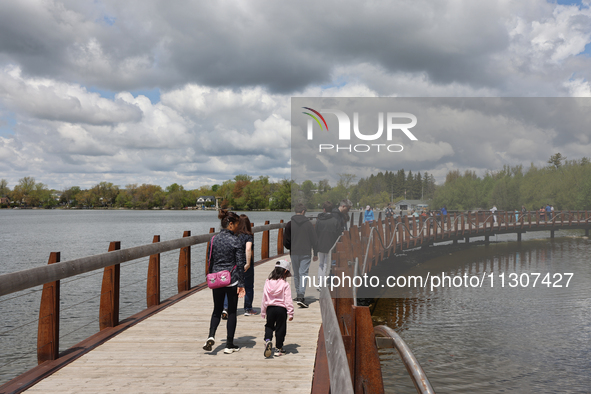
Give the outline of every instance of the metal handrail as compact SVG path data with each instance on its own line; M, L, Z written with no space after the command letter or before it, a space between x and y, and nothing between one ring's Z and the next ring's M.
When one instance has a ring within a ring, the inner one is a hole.
M381 325L374 327L374 333L376 337L385 337L392 340L391 344L398 352L411 378L416 389L419 394L436 394L430 383L424 371L413 354L410 348L398 334L394 330L389 327L384 325Z
M9 294L59 280L133 260L190 246L209 242L216 233L211 233L200 235L192 236L156 243L149 244L71 260L6 274L0 275L0 297ZM277 223L253 227L252 232L262 232L286 227L286 223Z
M319 297L322 322L324 333L326 353L329 372L329 376L331 393L348 394L353 394L354 392L347 356L333 302L327 287L323 287Z

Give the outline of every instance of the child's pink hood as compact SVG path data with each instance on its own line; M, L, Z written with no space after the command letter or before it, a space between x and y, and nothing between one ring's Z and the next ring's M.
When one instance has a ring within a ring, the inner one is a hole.
M289 283L284 280L275 280L267 279L265 283L261 311L261 315L264 319L266 316L266 310L268 306L280 306L286 308L288 313L289 317L293 317L294 312L293 303L291 297L291 289Z

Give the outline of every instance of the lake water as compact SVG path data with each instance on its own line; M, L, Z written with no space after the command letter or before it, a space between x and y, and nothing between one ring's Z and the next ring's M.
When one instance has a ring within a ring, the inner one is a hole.
M161 241L181 238L184 231L191 231L192 235L207 234L212 227L219 231L219 222L216 211L184 211L165 210L151 211L129 210L0 210L0 274L8 273L46 265L50 252L61 252L61 262L107 252L110 241L120 241L122 249L151 243L154 235L161 235ZM31 368L36 365L36 349L37 327L41 286L0 298L0 385ZM99 328L98 313L103 269L61 281L60 330L60 352L97 332ZM121 287L120 316L121 320L146 308L145 294L148 258L124 263L121 267ZM161 300L177 294L177 270L179 254L178 250L161 254ZM206 245L192 246L192 285L204 282ZM287 222L292 214L288 212L245 212L256 226L263 225L266 219L275 224L282 219ZM275 254L277 231L270 231L270 255ZM255 259L260 259L261 232L255 236Z
M515 288L485 285L480 288L412 289L384 294L375 306L374 319L395 329L411 347L438 393L578 393L591 391L591 272L589 264L591 241L581 238L582 232L561 232L552 241L548 233L527 233L520 244L515 241L515 235L491 237L491 241L500 241L487 246L430 248L430 253L411 253L399 257L389 266L406 275L443 272L449 275L514 274L573 272L573 277L568 288L542 287ZM211 227L218 229L217 213L210 211L118 211L0 210L0 274L46 265L50 251L60 251L62 261L106 252L110 241L121 241L121 247L126 248L150 243L154 235L161 235L162 241L178 238L188 229L195 235L207 233ZM38 309L41 292L37 288L0 298L0 384L35 366ZM98 331L98 308L102 274L102 270L61 281L61 328L60 349L64 350ZM145 309L147 258L123 264L121 270L121 319ZM386 387L388 393L415 393L414 387L394 350L380 350ZM176 294L176 277L178 250L161 255L162 300ZM192 284L203 282L205 250L203 245L192 248ZM255 225L289 219L292 214L285 212L248 212ZM256 259L260 258L261 233L255 236ZM271 255L275 248L276 230L271 235Z
M566 236L553 239L536 239L550 234L542 233L527 233L527 240L520 243L514 242L516 235L504 237L510 241L460 250L451 246L444 246L437 257L424 259L411 253L401 258L400 265L406 263L413 268L401 270L404 275L446 274L454 276L494 274L493 286L486 280L482 287L457 287L397 290L383 296L375 305L374 319L395 329L412 349L437 393L591 393L591 241L582 237L583 231L561 232L556 233ZM416 393L395 349L380 350L387 393ZM559 283L557 273L574 273L567 288L565 276ZM542 274L533 288L534 273ZM500 275L505 274L505 287L501 287ZM542 283L546 273L550 273L549 282ZM510 275L522 282L507 281Z

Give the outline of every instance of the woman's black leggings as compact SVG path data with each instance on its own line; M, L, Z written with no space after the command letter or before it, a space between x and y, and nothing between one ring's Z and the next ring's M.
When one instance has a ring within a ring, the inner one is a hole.
M237 286L232 286L230 287L225 287L212 290L214 305L214 309L212 314L209 333L209 337L215 337L215 334L220 322L221 316L223 309L224 299L227 294L228 303L227 338L226 346L232 346L236 327L237 319L236 315L238 300Z

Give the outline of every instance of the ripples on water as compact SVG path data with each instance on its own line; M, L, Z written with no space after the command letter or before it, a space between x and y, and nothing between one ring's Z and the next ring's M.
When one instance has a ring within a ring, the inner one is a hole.
M508 392L531 393L591 393L591 275L590 264L591 240L575 237L494 244L458 251L424 262L404 273L404 275L424 275L428 272L449 275L481 275L485 272L495 274L494 288L486 281L482 288L466 288L414 289L387 294L377 302L373 314L376 321L394 328L410 346L437 393L491 393ZM503 272L507 275L511 273L575 273L568 288L547 287L539 282L535 287L501 287L497 275ZM385 349L380 351L387 393L416 393L395 349Z
M50 252L61 251L61 261L69 260L107 252L110 241L121 241L121 249L152 243L153 235L160 235L162 241L180 238L187 229L194 235L209 233L210 228L220 229L216 211L140 211L118 210L0 210L0 274L46 265ZM0 298L0 385L35 366L36 358L37 323L42 286ZM99 331L98 315L103 269L70 278L61 281L60 330L60 352L65 350ZM148 257L121 264L120 321L145 309ZM179 250L161 253L161 300L177 295L177 277ZM192 246L192 285L204 282L205 245ZM290 212L246 212L255 226L263 225L265 220L275 223L282 219L288 221L291 216ZM260 259L261 232L255 236L255 259ZM270 251L273 256L276 246L277 231L270 231Z

